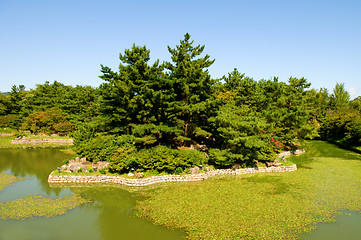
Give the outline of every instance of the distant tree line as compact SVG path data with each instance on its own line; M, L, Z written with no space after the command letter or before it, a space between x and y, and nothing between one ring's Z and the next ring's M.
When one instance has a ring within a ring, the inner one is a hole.
M350 101L350 95L344 88L344 84L337 84L331 94L325 89L310 89L311 84L304 78L290 77L287 83L278 81L278 78L256 81L235 69L220 79L212 79L207 69L215 62L207 55L203 55L204 46L195 45L187 33L175 48L167 47L171 57L171 62L150 61L150 51L144 46L133 46L120 55L120 64L117 72L108 67L101 65L101 78L105 81L97 88L86 86L67 86L58 82L39 84L36 88L27 91L23 85L13 87L9 95L0 95L0 125L28 131L32 133L51 133L70 134L74 139L74 151L92 161L106 160L111 162L110 170L116 172L128 172L131 168L141 171L151 171L179 173L192 166L209 164L222 168L238 164L242 166L253 166L258 161L272 161L279 151L292 149L294 142L306 139L320 138L361 147L361 97ZM190 148L202 150L196 152Z

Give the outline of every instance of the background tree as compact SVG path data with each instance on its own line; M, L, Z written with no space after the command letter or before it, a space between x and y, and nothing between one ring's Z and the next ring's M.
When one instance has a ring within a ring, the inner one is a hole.
M28 117L26 117L21 127L22 130L28 130L32 133L44 133L48 134L53 133L67 134L72 128L72 124L68 121L68 117L59 109L55 108L50 109L31 113Z
M3 116L9 114L11 112L11 108L10 106L11 104L9 96L8 96L4 94L0 94L0 116Z
M345 90L344 83L336 83L336 85L334 89L333 88L333 92L330 97L330 107L331 109L335 109L346 108L347 107L350 100L350 94Z
M105 122L108 128L115 132L122 134L131 134L136 136L136 142L142 145L154 144L169 140L177 131L172 102L175 96L172 82L168 80L163 72L164 66L159 64L159 60L155 61L151 67L148 63L150 59L150 52L145 46L141 47L133 45L132 49L125 50L124 55L120 53L120 59L119 72L114 72L108 67L102 66L101 71L103 74L101 78L107 82L100 86L102 101L102 106L105 117Z

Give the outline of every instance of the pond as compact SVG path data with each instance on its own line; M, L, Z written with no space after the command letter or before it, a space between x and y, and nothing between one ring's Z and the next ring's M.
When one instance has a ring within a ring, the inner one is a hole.
M361 214L356 212L346 211L342 211L341 215L335 217L336 222L326 223L320 223L316 225L317 228L309 235L307 235L302 239L307 240L337 240L341 239L354 240L359 240L361 237Z
M75 239L102 239L106 240L119 239L185 239L185 232L173 230L158 226L147 220L136 218L133 211L136 201L140 199L139 194L134 193L130 188L110 186L72 187L50 187L47 181L48 174L62 164L63 160L73 157L62 152L58 149L0 149L0 171L25 179L7 187L0 192L0 201L11 201L32 194L38 194L50 198L57 198L75 193L79 193L88 197L92 202L71 210L67 214L51 218L39 217L23 220L0 220L0 240L45 239L59 240L64 239L70 240ZM341 215L336 217L336 223L320 223L312 233L303 237L304 240L360 239L361 233L361 214L346 211Z
M0 220L0 240L6 240L35 239L39 240L46 239L58 240L65 239L69 240L76 239L100 239L104 240L121 239L184 239L185 233L155 225L149 221L142 219L136 218L133 211L136 201L139 197L134 193L123 188L117 187L107 187L101 186L65 188L55 187L50 187L47 181L49 173L61 165L63 161L72 157L56 149L52 149L0 149L0 172L24 178L24 180L15 183L7 187L0 192L0 201L9 201L21 198L31 194L38 194L50 198L57 198L66 195L70 195L74 193L80 193L86 195L92 202L69 211L67 214L51 218L39 217L22 220Z

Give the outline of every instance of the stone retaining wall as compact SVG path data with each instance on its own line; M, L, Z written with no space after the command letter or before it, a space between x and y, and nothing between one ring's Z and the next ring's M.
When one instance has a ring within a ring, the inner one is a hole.
M280 172L289 172L297 170L297 166L295 164L290 166L268 167L249 168L245 168L233 170L229 169L219 169L197 174L177 175L162 175L145 178L136 179L132 178L126 178L118 176L109 176L103 175L98 176L62 175L64 176L50 174L48 180L49 183L116 183L125 185L130 186L145 186L157 183L168 182L193 181L205 180L216 175L223 175L228 174L237 175L253 173Z
M73 139L57 139L47 138L45 139L31 139L15 140L11 140L11 143L14 144L36 144L34 145L40 144L51 144L68 145L72 145L73 143Z
M15 135L12 133L0 133L0 137L7 137Z

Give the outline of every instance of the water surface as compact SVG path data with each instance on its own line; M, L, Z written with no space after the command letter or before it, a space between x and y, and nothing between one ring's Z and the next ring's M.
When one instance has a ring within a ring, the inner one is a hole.
M356 212L346 211L342 211L342 215L336 216L335 222L327 223L320 223L316 225L317 228L308 235L303 238L305 240L338 240L342 239L353 240L361 240L361 214Z
M72 210L64 215L50 218L40 217L23 220L0 220L0 240L30 240L34 239L41 240L60 240L64 239L69 240L90 239L88 240L139 239L184 239L185 233L157 226L147 220L136 218L133 211L136 201L139 197L134 193L122 187L115 187L94 185L90 187L72 187L68 188L50 187L47 181L49 173L61 165L63 161L72 157L56 149L0 149L0 172L4 172L15 176L22 177L25 179L15 183L0 192L0 201L8 201L18 199L30 194L40 194L46 197L56 198L74 193L78 193L92 200L92 202Z

